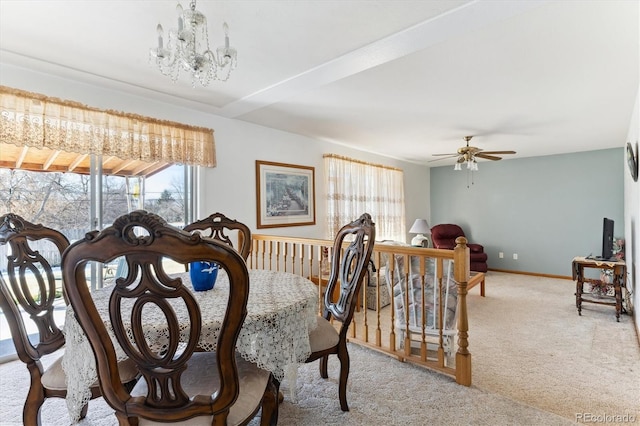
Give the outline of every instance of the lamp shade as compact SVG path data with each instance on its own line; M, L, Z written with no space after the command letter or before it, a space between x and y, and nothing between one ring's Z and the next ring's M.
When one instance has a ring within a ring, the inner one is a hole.
M416 219L409 231L409 233L420 234L430 234L431 232L430 227L428 223L425 219Z

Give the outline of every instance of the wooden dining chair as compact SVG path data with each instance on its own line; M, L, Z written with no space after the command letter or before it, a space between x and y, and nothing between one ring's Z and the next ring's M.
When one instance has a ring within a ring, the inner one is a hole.
M92 232L69 247L63 257L63 272L69 299L79 323L85 332L96 358L98 375L104 399L115 411L120 425L154 422L189 424L246 425L262 408L261 425L276 424L278 411L276 383L270 373L243 359L236 352L236 343L247 312L249 277L245 262L233 248L213 240L189 233L172 226L155 214L139 210L119 217L107 229ZM226 271L230 284L224 320L220 328L215 352L198 351L202 327L202 315L194 293L178 278L170 277L164 267L165 258L183 264L195 261L213 261ZM109 303L110 325L101 317L92 301L84 273L86 261L93 260L105 263L122 255L128 265L126 277L116 279ZM116 340L126 355L136 363L142 376L133 390L127 391L118 378L117 357L112 338ZM155 312L167 324L161 329L145 330L145 317Z
M57 230L38 224L34 224L15 214L9 213L0 217L0 245L8 245L7 266L8 283L0 274L0 305L7 321L18 358L25 363L30 374L30 386L23 410L23 425L40 425L40 410L46 398L56 397L65 398L67 393L66 376L62 368L63 347L65 343L64 334L56 322L54 312L57 304L64 311L66 304L58 304L56 300L63 289L61 283L59 289L51 263L60 263L62 253L69 245L68 239ZM137 378L137 371L131 362L124 362L121 369L123 382L130 383ZM57 358L45 370L41 361L42 356L57 353ZM100 390L97 382L91 389L91 399L100 397ZM87 409L86 403L81 410L81 418L85 417ZM32 330L37 328L37 336L29 335L27 330ZM37 242L45 242L38 250Z
M34 301L27 303L25 297L20 295L16 297L10 289L3 276L0 274L0 306L10 329L12 338L18 358L25 363L30 375L30 385L23 409L23 425L40 425L40 409L46 398L56 397L61 398L66 398L66 386L64 372L61 365L62 355L61 348L65 345L65 340L61 330L55 323L53 316L53 304L45 297L42 303ZM16 301L24 302L25 312L30 318L38 320L37 324L40 331L38 341L32 343L25 322ZM44 356L58 352L58 358L45 370L40 359ZM88 407L84 406L81 414L83 418L86 414ZM99 388L96 395L99 396Z
M251 250L251 232L248 226L236 220L228 218L223 214L218 212L212 214L206 218L187 225L183 228L185 231L192 232L197 230L202 231L204 236L215 239L237 249L246 262ZM231 239L226 233L226 231L237 231L238 237L238 244L236 248Z
M0 216L0 245L8 245L7 256L7 278L13 288L23 285L30 285L32 292L40 292L45 299L42 303L51 304L56 296L61 296L62 288L62 283L57 287L53 266L60 264L62 253L69 245L69 241L65 235L55 229L32 223L17 214L8 213ZM25 295L29 301L29 295Z
M306 361L307 363L320 359L320 374L322 378L328 378L327 368L329 355L336 354L340 361L339 398L342 411L349 411L346 395L346 387L348 379L350 362L347 347L347 331L352 320L359 292L367 270L375 242L375 225L368 213L364 213L359 219L342 227L337 234L334 240L330 275L324 296L323 315L318 317L317 327L310 332L311 354ZM339 296L335 302L333 296L335 287L339 287ZM342 246L349 236L354 238L349 242L347 248ZM332 320L341 323L339 331L334 327Z

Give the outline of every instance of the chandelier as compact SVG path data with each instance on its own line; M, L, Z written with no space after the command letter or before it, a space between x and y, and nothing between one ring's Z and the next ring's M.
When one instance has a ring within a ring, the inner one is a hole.
M176 8L178 18L177 29L169 29L166 46L164 44L164 32L162 27L159 23L157 27L158 39L158 47L150 49L150 60L155 62L161 73L170 77L173 82L177 81L181 69L191 74L192 86L195 87L197 82L206 87L213 80L227 81L237 63L237 51L229 45L228 26L226 21L223 25L225 40L224 46L217 47L215 55L209 48L207 21L206 17L196 9L196 0L191 0L189 9L184 10L179 3Z

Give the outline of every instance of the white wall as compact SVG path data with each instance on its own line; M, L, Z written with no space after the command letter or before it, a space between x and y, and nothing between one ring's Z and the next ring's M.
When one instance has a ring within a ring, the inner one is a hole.
M316 200L317 226L278 228L266 230L268 234L295 235L321 238L325 237L323 223L325 203L324 199L323 168L322 153L334 153L401 168L405 173L406 220L408 229L416 218L426 218L432 224L430 213L430 174L428 168L347 148L343 146L270 129L202 112L152 100L143 96L104 89L97 85L84 84L78 81L64 80L31 70L0 64L0 84L47 95L77 101L98 108L120 110L215 129L218 160L218 167L202 172L205 184L201 194L202 206L198 216L202 217L214 211L222 211L246 223L255 230L256 223L255 160L277 161L316 167ZM624 176L624 217L629 289L634 289L634 307L640 307L640 296L636 290L640 271L640 182L633 182L626 170ZM630 118L629 141L637 142L639 137L638 96L633 114ZM639 316L635 315L636 328L640 331ZM406 235L409 242L412 235Z
M405 187L407 231L417 217L429 219L430 180L428 168L414 164L351 149L341 145L313 139L207 113L153 100L140 95L131 95L141 91L133 87L130 93L104 89L97 85L62 79L38 72L0 63L0 84L53 97L80 102L93 107L116 110L215 129L218 167L203 170L201 176L203 184L200 196L201 204L197 216L201 218L216 211L222 212L247 224L254 232L277 235L286 235L317 238L325 238L325 199L323 154L331 153L403 169L405 174ZM282 162L315 167L316 193L316 225L256 230L256 213L255 160ZM407 233L407 242L413 236Z
M636 330L640 337L640 316L637 311L640 307L640 295L637 290L640 276L640 179L636 182L633 181L630 174L627 169L626 149L624 155L625 168L624 185L624 210L625 232L625 252L627 268L627 289L633 293L634 318ZM640 133L640 90L639 88L636 98L634 110L630 119L627 141L634 145L634 150L638 149Z

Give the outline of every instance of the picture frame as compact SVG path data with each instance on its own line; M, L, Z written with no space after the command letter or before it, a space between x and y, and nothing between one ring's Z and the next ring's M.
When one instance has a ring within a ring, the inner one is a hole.
M294 226L316 225L315 209L315 167L256 160L257 229Z
M638 166L639 158L638 150L637 146L634 154L634 149L631 142L627 142L626 146L627 162L630 173L632 178L635 183L638 179Z

